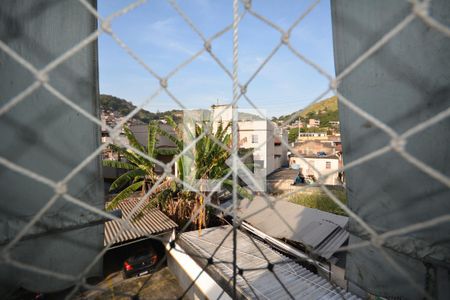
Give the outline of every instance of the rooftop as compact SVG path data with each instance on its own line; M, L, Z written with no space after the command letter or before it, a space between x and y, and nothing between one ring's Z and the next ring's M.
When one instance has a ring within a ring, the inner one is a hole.
M169 232L173 229L179 226L158 209L154 208L152 209L148 209L142 210L142 215L130 221L131 227L135 230L125 230L119 235L121 228L119 221L112 220L105 223L104 232L104 245L108 245L112 242L115 244L149 236L150 235L157 235L165 232ZM119 203L117 209L122 210L122 219L128 218L132 210L138 203L140 199L136 197L125 200Z
M334 154L332 155L323 156L311 155L303 155L300 157L305 158L312 159L310 158L319 159L338 159L340 158L336 155ZM294 155L294 156L291 155L291 157L296 157L298 157Z
M267 180L279 180L290 179L294 180L297 175L299 172L299 171L294 169L288 168L281 168L283 169L279 169L272 173L267 177Z
M311 249L318 255L328 259L348 240L349 233L344 229L348 222L348 217L337 215L319 210L306 207L286 201L279 200L272 202L273 209L269 208L265 199L261 197L255 197L252 201L244 200L241 203L241 208L238 216L266 234L273 237L298 242ZM282 219L272 212L274 208L284 218Z
M236 279L238 298L275 299L355 299L359 298L332 285L325 279L309 271L285 256L274 250L264 243L253 239L238 230L237 235L238 252L237 259L237 266L242 272ZM229 294L232 295L232 284L229 279L233 277L233 244L232 225L203 229L201 235L196 231L187 232L180 235L179 244L203 268L207 265L207 258L213 256L215 262L206 268L206 272ZM272 273L268 268L268 261L273 265Z

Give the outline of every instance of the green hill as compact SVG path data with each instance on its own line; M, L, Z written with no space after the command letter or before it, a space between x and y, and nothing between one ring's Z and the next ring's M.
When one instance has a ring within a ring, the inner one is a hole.
M310 118L320 119L321 123L321 127L327 127L329 121L339 121L338 112L338 105L337 96L332 97L328 98L315 103L301 110L298 116L304 121ZM300 111L297 111L290 114L281 116L272 120L279 121L283 122L287 120L293 116L293 115L298 113ZM297 119L293 119L291 123L292 123Z
M302 110L299 115L302 120L305 121L309 118L319 119L321 122L321 127L327 127L329 121L338 121L338 110L337 97L334 96L320 101L309 106ZM125 116L137 107L129 101L110 95L100 94L100 105L101 109L107 111L107 110L116 112L121 116ZM171 116L177 123L181 122L182 116L182 110L174 110L163 112L155 112L157 113L150 112L142 108L134 117L136 119L146 123L152 120L156 120L164 118L166 116ZM290 114L281 116L277 118L271 119L276 122L278 121L282 122L288 119L299 111ZM244 113L241 115L248 119L260 119L256 116ZM292 124L296 119L291 122Z
M320 101L309 106L302 110L300 114L301 117L307 117L309 113L316 113L322 111L330 111L328 112L337 111L338 109L338 103L337 98L338 97L334 96Z
M121 116L125 116L137 107L129 101L110 95L100 94L100 108L105 111L108 110L113 111L117 113ZM181 122L181 110L174 110L163 112L155 112L157 113L150 112L142 108L134 117L134 118L143 122L147 123L152 120L156 120L164 118L166 116L171 116L175 122Z

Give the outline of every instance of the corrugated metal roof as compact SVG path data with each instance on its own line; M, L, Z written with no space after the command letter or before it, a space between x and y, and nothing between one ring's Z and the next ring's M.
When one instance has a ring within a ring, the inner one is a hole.
M239 213L239 217L258 229L270 236L281 239L286 239L298 242L313 249L314 253L328 259L332 256L335 251L345 243L350 234L344 229L348 222L348 217L341 216L306 207L286 201L277 200L272 202L273 210L267 206L266 200L261 197L255 197L252 201L244 200L241 204ZM278 216L274 211L275 209L279 214Z
M256 240L253 243L250 237L238 230L237 235L237 266L245 271L237 277L237 289L243 298L276 299L291 299L285 288L296 299L358 299L357 297L331 284L325 279L309 271L285 256L272 249L266 244ZM233 253L233 235L228 233L232 230L232 226L226 226L203 229L201 236L197 231L187 232L180 235L179 243L187 253L192 253L193 257L202 267L206 265L207 259L215 253L213 258L215 263L205 269L226 291L230 291L231 283L226 281L233 277L232 261ZM273 271L285 287L284 289L272 272L267 269L268 261L274 265ZM198 256L206 258L200 260ZM223 239L223 244L219 246Z
M126 230L116 239L114 243L119 243L132 240L152 234L152 235L167 232L179 226L158 209L154 208L155 209L145 209L140 217L134 219L130 222L135 231L131 230ZM104 230L104 244L106 245L113 241L116 235L118 235L121 229L121 224L117 221L109 221L105 223ZM139 198L131 198L119 203L117 209L121 210L123 219L127 217L131 212L132 209L136 206L139 201Z

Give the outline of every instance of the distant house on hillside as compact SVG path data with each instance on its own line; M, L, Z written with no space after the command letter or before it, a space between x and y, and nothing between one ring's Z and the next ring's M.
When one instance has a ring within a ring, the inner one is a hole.
M318 119L309 119L308 122L307 127L310 128L319 127L320 125L320 120Z
M305 140L316 140L327 139L327 134L323 132L299 132L298 138L300 141Z
M335 127L339 126L340 124L340 122L338 121L329 121L329 125Z
M101 120L103 124L101 128L101 140L102 144L111 142L110 134L106 126L113 128L117 126L117 125L125 119L117 112L109 110L101 110ZM111 151L111 149L107 148L102 151L102 159L114 160L118 159L117 155ZM122 145L123 144L128 145L128 141L124 133L123 126L119 133L118 139ZM134 125L145 124L139 120L134 118L129 119L131 120L126 121L124 125L129 127Z

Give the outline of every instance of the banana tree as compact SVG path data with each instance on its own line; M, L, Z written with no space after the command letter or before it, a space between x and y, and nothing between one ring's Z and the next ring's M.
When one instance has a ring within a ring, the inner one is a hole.
M192 133L187 127L183 133L189 135L188 139L192 141L206 132L210 132L197 141L191 152L193 159L195 174L192 174L195 180L202 182L206 180L220 180L230 172L230 167L225 163L230 156L229 152L226 148L231 146L231 133L229 132L230 124L224 125L220 121L214 131L214 124L203 122L201 123L196 123ZM204 195L209 195L210 191L206 191L204 184L200 184L199 189L201 193L188 192L184 190L182 185L177 185L176 197L178 202L165 201L163 195L157 203L161 205L165 203L167 207L161 207L163 210L179 208L178 213L189 218L199 209L199 212L194 220L199 229L208 224L209 215L208 211L204 205ZM177 146L174 154L180 153L183 149L182 130L170 117L166 118L167 124L171 126L174 131L168 132L159 129L158 133L165 136ZM189 173L189 163L185 166L184 156L177 160L177 177L184 181L189 179L185 177L185 171ZM240 197L252 198L252 195L246 189L238 185L236 188ZM232 180L229 178L225 178L222 184L224 188L230 191L233 189ZM218 202L218 196L216 192L210 195L213 202ZM173 192L166 191L164 194L170 194L174 196ZM186 214L186 207L189 207L190 214ZM172 132L176 132L175 136Z
M135 192L139 190L144 194L154 185L158 178L155 172L155 163L149 159L129 149L120 147L112 144L109 147L115 152L126 159L126 161L107 160L103 160L103 165L109 167L118 168L127 170L127 172L117 178L111 185L110 190L111 191L124 188L123 190L114 197L107 207L108 210L113 209L122 201L130 196ZM150 122L148 126L148 142L146 147L140 144L129 128L124 127L124 133L128 140L129 145L143 153L150 158L155 158L158 153L156 146L158 126L156 122ZM128 184L129 184L125 189L124 187Z
M217 128L214 132L211 124L202 123L195 126L195 131L191 137L198 137L205 132L211 133L198 140L194 148L195 178L200 180L213 179L221 179L230 172L230 167L225 163L231 154L219 144L229 147L231 142L231 135L229 131L229 124L224 127L222 123L218 124ZM200 194L185 190L181 184L177 183L172 179L166 179L150 196L149 206L158 207L181 225L191 219L195 212L199 211L194 221L199 229L207 225L209 217L208 211L204 205L204 195L208 195L203 186L200 186ZM115 180L111 186L110 190L123 189L119 194L115 196L106 209L113 209L122 201L140 189L143 195L154 185L158 178L155 172L155 163L133 151L113 145L111 145L112 150L123 156L127 161L104 160L102 165L117 168L125 169L128 171ZM148 124L148 140L147 147L142 146L128 128L124 128L125 134L131 146L150 157L156 159L156 155L175 155L183 151L183 143L180 129L170 117L165 119L173 130L168 132L161 128L156 121ZM156 149L157 136L164 136L174 143L175 148ZM177 167L177 174L175 174L179 179L184 180L185 171L183 156L176 161ZM251 194L238 184L237 191L241 197L251 198ZM223 187L229 190L233 188L232 181L229 177L223 181ZM215 192L211 197L214 201L218 200Z
M207 132L210 134L207 134L196 143L194 159L196 173L194 177L202 182L213 179L220 180L226 177L222 183L222 187L231 192L235 188L239 197L252 199L252 195L238 183L235 187L230 175L231 169L227 162L231 155L229 150L232 142L232 135L230 131L230 123L225 125L220 121L214 130L214 123L207 123L205 122L196 124L195 129L195 136L197 137ZM197 195L199 207L203 207L204 198L209 192L204 190L204 185L200 183L200 189L201 193ZM200 211L198 224L200 229L206 222L207 213L204 209ZM215 192L210 196L212 201L218 204L218 194Z
M164 136L172 142L176 146L173 148L167 149L159 149L157 153L164 155L176 155L183 151L183 147L182 132L180 128L176 123L170 116L166 116L165 119L166 123L173 129L169 132L160 127L157 128L157 132L160 136ZM184 180L184 176L183 159L181 158L176 161L177 168L175 176L177 176L180 180Z

